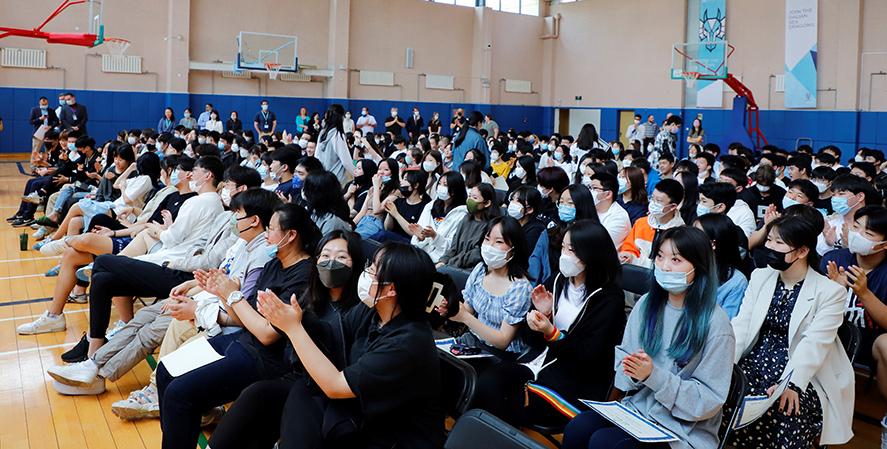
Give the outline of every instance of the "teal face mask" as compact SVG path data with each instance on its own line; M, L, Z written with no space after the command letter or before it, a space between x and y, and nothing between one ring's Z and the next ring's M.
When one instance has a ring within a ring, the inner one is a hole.
M574 221L576 216L576 208L574 207L559 205L558 208L558 215L561 220L566 223Z
M654 264L654 276L657 282L662 288L670 293L677 294L681 293L687 290L690 285L687 281L688 275L693 272L695 268L689 272L666 272L662 270Z

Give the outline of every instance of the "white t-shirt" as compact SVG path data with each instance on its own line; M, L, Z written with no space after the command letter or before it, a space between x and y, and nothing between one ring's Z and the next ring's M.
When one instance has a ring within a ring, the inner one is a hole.
M568 278L566 286L558 298L557 309L554 319L554 324L556 328L563 330L567 330L582 310L586 294L584 283L580 287L576 288Z
M606 229L610 235L617 249L621 248L631 229L631 224L629 215L618 203L614 202L610 207L607 212L598 214L600 222Z
M742 200L737 199L733 207L726 214L733 222L743 230L747 238L756 230L756 223L754 214L751 210L747 203Z

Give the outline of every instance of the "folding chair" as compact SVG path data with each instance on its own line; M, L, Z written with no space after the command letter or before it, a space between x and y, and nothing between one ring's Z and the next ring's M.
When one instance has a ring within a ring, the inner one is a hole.
M747 380L742 369L734 363L730 388L724 407L732 407L733 411L729 417L724 416L721 420L727 420L728 424L725 431L724 435L719 435L720 439L720 443L717 449L723 449L727 439L738 417L741 406L747 393L748 385Z
M486 411L475 409L467 412L458 419L452 429L444 445L444 449L470 449L485 448L508 449L546 449L544 445Z
M441 392L442 398L441 403L446 413L453 418L457 419L469 410L475 395L477 380L477 375L473 367L464 361L446 352L438 351L441 374Z

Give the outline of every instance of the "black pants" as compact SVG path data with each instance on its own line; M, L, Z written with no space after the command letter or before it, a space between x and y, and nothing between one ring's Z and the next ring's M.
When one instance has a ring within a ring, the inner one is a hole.
M326 398L316 397L303 379L294 380L272 380L256 382L243 391L225 415L213 433L208 445L214 449L242 448L253 449L269 449L280 439L279 449L298 448L320 448L322 444L322 429Z
M109 325L112 301L115 296L167 297L172 289L179 284L193 279L193 274L177 270L162 267L153 263L136 260L123 256L106 254L99 256L95 259L91 281L89 319L89 336L93 338L103 338Z
M516 427L520 427L531 424L544 425L566 425L570 420L536 393L530 393L525 390L526 383L533 380L532 370L515 362L500 362L484 371L479 377L477 389L476 406L493 414Z
M108 215L104 214L100 214L95 216L90 220L90 225L86 232L92 231L97 226L101 226L108 229L113 230L121 230L127 228L117 220Z

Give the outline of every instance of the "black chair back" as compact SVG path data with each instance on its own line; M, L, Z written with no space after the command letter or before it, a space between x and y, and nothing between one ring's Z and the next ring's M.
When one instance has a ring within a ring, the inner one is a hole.
M862 337L861 332L857 326L845 319L839 328L837 334L850 360L851 364L853 364L858 352Z
M451 354L438 350L441 375L441 390L442 398L441 403L446 413L453 418L456 419L469 410L475 395L477 380L477 374L472 366Z
M653 275L653 269L630 264L622 264L622 286L623 290L640 295L646 294L649 290L650 283Z
M444 445L444 449L475 449L479 448L528 449L545 449L546 446L496 417L488 412L479 409L475 409L467 412L456 421Z
M747 394L748 386L747 380L742 370L739 366L734 364L732 372L732 376L730 388L727 399L724 406L725 408L729 407L733 410L730 416L723 416L722 420L726 421L728 425L723 435L720 435L720 443L717 449L723 449L727 439L738 417L741 406L744 399Z
M374 255L381 245L381 243L375 240L369 239L362 239L361 242L362 247L366 261L370 261L373 260Z

